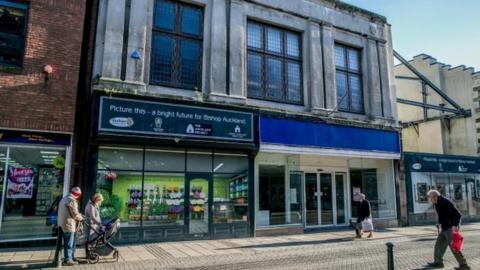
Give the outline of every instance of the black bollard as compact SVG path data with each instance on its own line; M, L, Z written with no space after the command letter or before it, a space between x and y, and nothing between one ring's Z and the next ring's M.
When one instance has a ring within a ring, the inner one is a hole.
M387 248L387 252L388 266L388 270L394 270L394 264L393 247L394 247L393 243L389 242L387 244L386 242Z
M57 230L57 234L56 247L53 264L58 268L59 268L62 266L62 262L61 253L62 247L63 233L60 227L58 227Z

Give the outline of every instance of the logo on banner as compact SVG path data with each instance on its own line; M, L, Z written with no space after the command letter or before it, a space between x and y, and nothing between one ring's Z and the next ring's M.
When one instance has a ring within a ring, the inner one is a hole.
M10 167L8 172L7 189L7 199L31 199L33 194L34 170L31 168L16 168Z
M133 126L134 122L132 118L130 117L114 117L116 118L111 118L109 121L109 123L113 126L117 127L121 127L126 128L124 127L129 127Z
M246 133L242 133L242 131L239 125L236 125L232 133L231 131L229 134L232 138L244 138L248 135Z
M154 121L154 127L155 125L154 130L157 132L162 132L165 130L162 128L163 122L162 118L158 117L156 117Z
M420 163L414 163L412 166L412 168L416 170L420 170L422 168L422 164Z
M186 133L190 134L194 134L195 132L195 130L192 124L189 124L186 129Z
M460 172L464 172L463 173L468 171L468 168L460 165L458 168L459 173Z

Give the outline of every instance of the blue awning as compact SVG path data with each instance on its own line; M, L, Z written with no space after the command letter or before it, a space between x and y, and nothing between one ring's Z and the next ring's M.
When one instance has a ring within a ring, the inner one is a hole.
M267 116L260 116L260 144L265 144L280 145L298 147L326 148L331 149L361 151L390 153L399 155L401 150L399 136L399 132L337 125L304 121L283 119L279 119Z

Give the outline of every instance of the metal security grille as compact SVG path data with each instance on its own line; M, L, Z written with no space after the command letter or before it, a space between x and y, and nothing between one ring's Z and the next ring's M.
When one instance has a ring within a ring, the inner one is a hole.
M364 100L363 95L361 63L360 50L355 48L345 46L336 43L335 48L336 81L337 99L337 105L339 110L349 112L360 113L364 113Z
M152 54L151 59L150 82L152 84L168 86L196 90L200 90L201 82L202 51L203 35L203 9L196 6L178 2L163 0L156 0L155 5L152 38Z
M301 39L301 35L297 33L253 21L248 21L247 37L248 53L247 66L248 88L248 97L258 99L297 104L303 104L302 70Z

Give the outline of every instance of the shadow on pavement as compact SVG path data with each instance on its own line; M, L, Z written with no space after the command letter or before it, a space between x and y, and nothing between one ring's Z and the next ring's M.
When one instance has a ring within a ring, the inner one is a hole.
M328 240L306 241L295 241L279 243L261 244L257 245L237 246L238 247L224 248L218 250L238 249L259 248L267 248L284 247L288 247L306 245L315 245L333 243L345 242L349 242L353 241L353 237L348 237L349 238L326 239ZM369 240L364 239L367 241Z
M46 263L45 261L39 262L33 262L31 260L27 261L17 261L10 263L0 263L0 268L3 270L3 269L7 270L20 269L39 269L43 268L54 267L54 264L50 262Z

